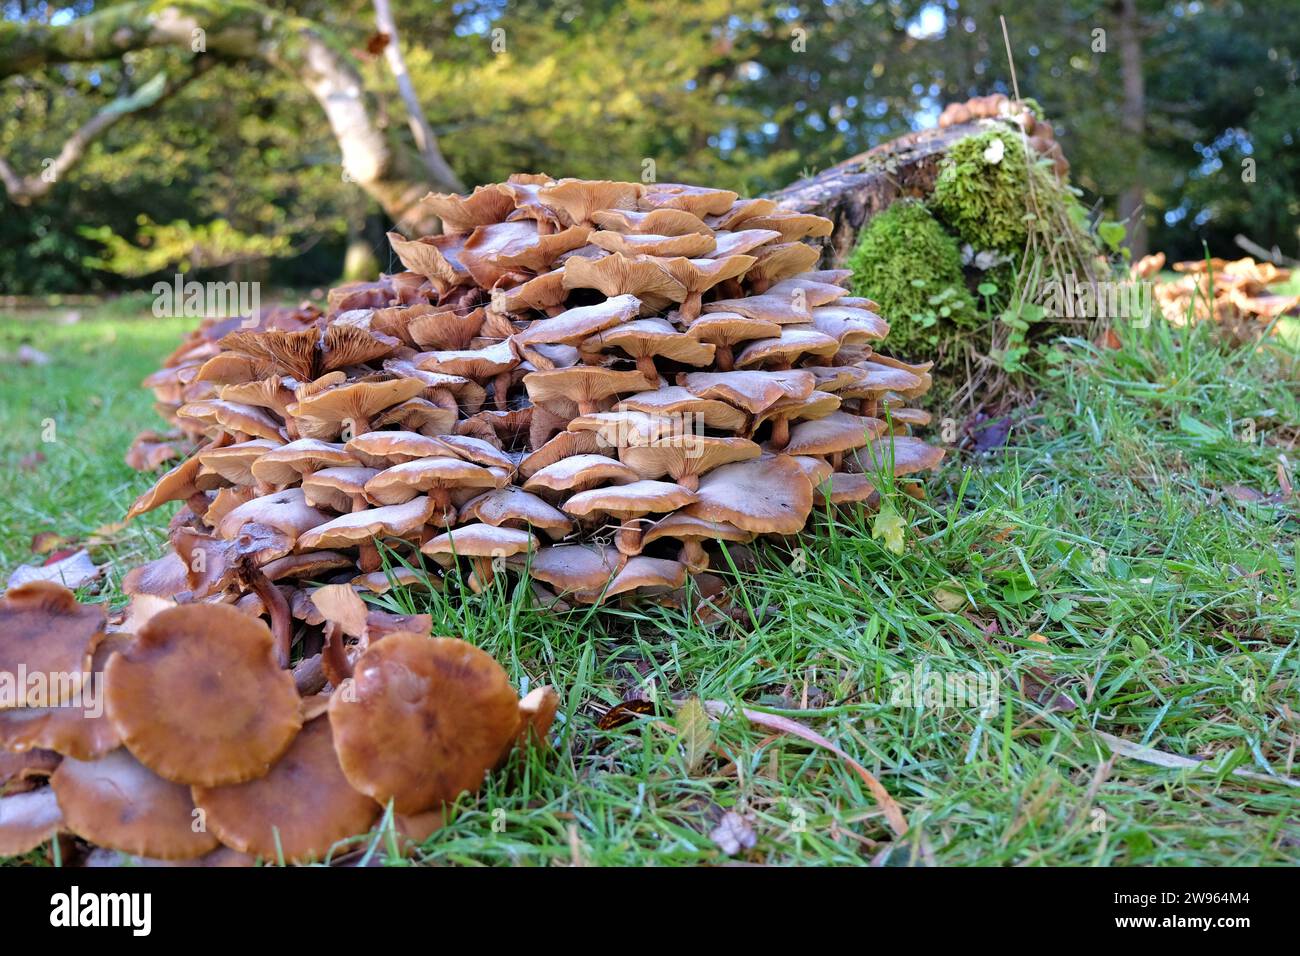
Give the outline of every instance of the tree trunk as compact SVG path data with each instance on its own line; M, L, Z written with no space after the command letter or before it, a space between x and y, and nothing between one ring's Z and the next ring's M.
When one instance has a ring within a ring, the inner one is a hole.
M429 173L419 155L392 132L380 128L374 103L343 44L313 22L287 16L248 0L177 0L162 5L151 0L140 0L106 8L56 27L34 22L4 23L0 29L0 79L53 64L115 60L128 51L156 47L173 47L235 60L258 59L296 78L319 103L341 148L345 174L374 198L397 227L413 235L437 231L438 221L421 208L419 201L429 189L456 190L458 181L440 181Z
M909 197L924 198L932 191L939 171L939 164L951 145L965 136L981 132L989 127L977 122L911 133L879 145L809 178L798 181L768 196L791 210L823 216L832 220L836 225L830 236L808 241L821 244L823 250L822 267L833 267L843 262L856 245L858 234L868 221L900 198Z
M1123 96L1121 111L1121 125L1127 135L1128 151L1133 167L1132 181L1119 198L1118 211L1120 219L1128 221L1128 243L1134 260L1147 254L1147 231L1144 206L1145 190L1145 121L1146 105L1141 42L1141 25L1136 0L1119 0L1116 9Z

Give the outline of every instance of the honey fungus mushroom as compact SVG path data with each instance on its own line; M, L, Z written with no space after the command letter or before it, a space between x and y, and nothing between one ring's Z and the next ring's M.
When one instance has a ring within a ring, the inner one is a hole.
M397 633L370 645L356 662L352 693L331 695L329 716L335 750L345 778L355 789L383 805L391 801L396 813L414 814L439 807L465 791L476 792L518 730L519 701L503 669L489 654L459 639Z
M433 538L421 547L421 552L448 563L456 557L468 557L474 569L468 582L473 591L480 592L491 584L495 575L494 560L500 560L523 553L535 551L540 544L537 538L529 532L513 528L486 524L468 524L452 529Z
M659 514L674 511L696 501L696 494L676 484L653 480L639 480L627 484L593 489L575 494L564 503L563 511L579 517L588 518L594 515L607 515L622 521L615 535L616 546L621 553L632 556L641 552L641 530L638 519L650 514Z
M106 713L132 755L159 776L178 783L209 786L236 783L262 776L289 746L300 727L297 692L292 676L276 664L271 633L264 624L226 605L183 605L155 614L132 641L111 657L105 671Z

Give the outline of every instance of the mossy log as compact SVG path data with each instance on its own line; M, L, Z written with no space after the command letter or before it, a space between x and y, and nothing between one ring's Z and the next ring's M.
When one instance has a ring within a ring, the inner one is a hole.
M1015 129L1009 124L994 120L978 120L942 128L934 128L907 134L879 145L809 178L803 179L769 195L790 210L824 216L836 224L829 237L808 240L823 245L823 267L841 266L856 246L859 232L868 221L902 197L926 199L933 189L943 159L952 145L963 137L995 128Z

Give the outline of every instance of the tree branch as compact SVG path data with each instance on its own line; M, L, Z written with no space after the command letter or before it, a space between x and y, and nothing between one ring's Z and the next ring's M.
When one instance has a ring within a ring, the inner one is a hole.
M463 193L466 189L444 158L412 83L400 46L400 38L388 0L373 0L376 13L376 22L379 32L386 37L384 53L407 111L409 124L417 149L434 179L451 183L454 191Z
M347 175L373 197L399 226L414 232L436 230L437 222L420 209L420 200L430 187L454 190L460 183L433 178L413 149L378 125L376 107L344 45L308 19L286 15L249 0L137 0L106 8L59 26L21 22L0 22L0 79L54 64L120 59L126 51L164 47L213 53L225 59L258 59L297 79L319 103L340 146Z
M24 206L45 196L64 175L79 162L91 144L126 116L149 111L173 95L207 70L213 62L210 57L201 56L193 60L189 69L180 76L172 77L162 70L132 93L116 98L73 133L63 145L58 155L46 163L39 174L24 177L17 173L4 158L0 156L0 180L13 203Z

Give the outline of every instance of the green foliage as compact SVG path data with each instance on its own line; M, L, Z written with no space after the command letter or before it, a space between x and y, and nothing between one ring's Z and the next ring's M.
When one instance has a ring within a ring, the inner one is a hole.
M992 130L982 134L965 137L953 145L945 157L930 200L935 215L976 251L991 250L1006 253L1022 253L1028 238L1027 214L1031 172L1020 136L1008 130ZM1044 176L1037 176L1034 185L1049 188Z
M86 264L94 268L128 277L142 277L174 267L183 272L232 265L236 263L282 255L290 250L289 237L252 235L240 232L223 219L195 225L182 220L164 224L155 223L146 216L140 216L134 243L114 233L110 226L82 227L81 234L105 246L105 255L87 258Z
M855 294L869 297L880 304L884 317L891 323L889 346L904 355L914 351L927 357L942 340L952 335L955 329L970 329L979 325L975 303L965 285L960 254L955 242L920 202L902 200L868 222L845 266L853 271L851 286Z

